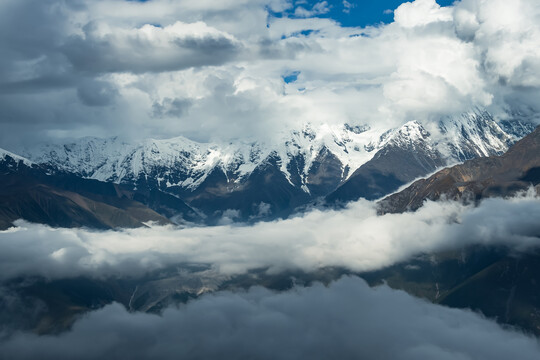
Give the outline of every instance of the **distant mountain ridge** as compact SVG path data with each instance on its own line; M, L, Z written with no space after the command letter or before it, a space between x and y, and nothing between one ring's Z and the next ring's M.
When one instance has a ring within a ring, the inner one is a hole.
M155 191L138 192L132 190L123 185L82 178L75 175L42 166L8 152L0 151L0 230L10 228L15 220L22 219L32 222L45 224L55 227L87 227L99 229L145 227L147 222L170 224L172 217L179 216L185 221L198 221L197 214L181 200L169 195Z
M273 144L249 142L219 144L215 143L199 143L180 137L164 140L151 139L136 143L126 143L117 138L104 139L84 138L72 143L60 145L48 145L21 150L21 154L31 162L86 178L123 185L137 191L158 191L181 199L205 217L207 223L217 222L225 216L237 221L253 221L286 217L301 207L320 198L326 198L327 204L344 203L360 198L375 199L395 191L400 186L445 166L476 157L502 154L532 126L522 122L509 122L502 127L488 112L476 110L453 118L443 118L435 127L425 128L420 122L412 121L396 129L371 128L367 126L314 126L307 124L300 130L288 132Z

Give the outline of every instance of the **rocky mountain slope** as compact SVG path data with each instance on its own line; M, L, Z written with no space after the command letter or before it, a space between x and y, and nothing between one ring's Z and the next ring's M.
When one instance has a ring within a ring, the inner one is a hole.
M509 196L520 190L525 190L534 185L538 192L540 181L540 126L531 133L515 144L504 155L474 159L453 167L441 170L429 178L416 181L411 186L396 194L392 195L380 202L380 207L383 212L401 212L409 210L415 210L422 206L424 200L437 200L441 198L470 201L477 201L484 197L497 196Z
M383 282L394 288L404 290L418 297L451 307L472 309L502 324L509 324L540 337L540 298L538 291L540 280L540 256L537 251L517 255L502 247L471 246L457 251L449 251L432 254L425 254L415 259L380 270L360 275L372 285L377 285Z
M102 229L145 226L144 222L170 223L169 217L183 212L185 219L195 220L196 214L182 201L170 195L148 192L137 192L120 185L81 178L69 173L56 171L34 164L28 160L7 152L0 152L0 229L5 229L13 225L13 221L22 219L33 222L46 224L57 227L88 227Z

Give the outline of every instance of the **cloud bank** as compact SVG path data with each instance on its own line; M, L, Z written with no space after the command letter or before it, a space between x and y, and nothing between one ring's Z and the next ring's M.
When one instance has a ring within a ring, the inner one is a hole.
M308 288L296 288L284 293L274 293L262 288L253 288L246 292L210 294L178 308L168 308L161 316L141 313L130 314L120 305L114 304L90 313L75 323L71 331L57 336L41 336L19 333L0 343L0 356L12 359L32 359L37 353L43 359L93 359L106 357L112 359L178 359L299 359L303 358L316 359L420 359L509 359L517 356L521 359L537 359L540 352L538 341L517 332L506 330L472 312L447 308L431 304L385 286L372 289L360 278L344 278L326 287L318 284Z
M135 359L162 358L212 359L217 358L293 359L304 358L452 359L506 359L519 353L519 359L536 359L540 353L539 341L511 329L505 329L475 313L435 305L384 286L371 288L360 278L346 277L327 286L295 287L288 292L276 293L258 286L246 291L210 293L179 307L169 307L161 315L128 312L121 304L112 304L88 313L77 319L71 329L58 335L41 335L16 331L46 310L42 302L21 297L7 288L0 287L0 303L9 310L4 312L0 329L0 358L29 359L39 354L44 359L130 358ZM425 252L454 249L473 244L502 245L518 253L537 248L540 244L540 198L525 194L511 199L486 199L477 208L453 202L428 203L416 213L376 215L373 203L360 201L341 211L314 211L292 219L248 226L223 226L196 228L155 227L147 229L99 232L81 229L52 229L46 226L18 222L19 227L0 232L0 281L8 283L10 279L38 276L59 279L81 276L99 278L115 277L135 279L150 271L181 264L206 264L211 266L213 274L222 276L243 274L253 269L267 268L271 272L301 269L307 272L330 266L344 267L354 271L374 270Z
M428 203L416 213L377 215L373 204L365 201L353 203L345 211L322 211L316 210L296 218L247 226L223 226L179 229L172 227L159 227L100 232L81 229L52 229L46 226L18 222L19 227L0 232L0 279L5 280L19 276L38 275L53 279L83 275L94 277L121 276L140 276L146 272L177 264L207 264L222 275L242 274L255 269L267 269L271 273L298 269L308 272L327 267L342 267L358 272L379 269L407 259L414 255L449 249L455 249L474 244L503 245L520 252L540 245L540 200L533 196L522 196L511 199L487 199L476 208L452 202Z
M310 5L281 0L232 0L219 2L154 0L145 2L114 0L41 1L37 4L30 0L5 0L0 5L0 52L0 145L8 148L40 139L54 140L89 135L161 138L182 135L198 140L230 141L241 138L272 140L280 132L307 123L344 123L388 127L415 119L426 122L444 115L458 114L477 106L486 108L498 117L525 118L538 123L540 80L540 54L537 43L540 33L540 6L536 0L505 1L462 0L449 7L441 7L433 0L418 0L403 4L394 11L394 23L366 28L344 27L332 19L317 17L338 4L322 1ZM283 75L298 73L298 80L286 84ZM178 109L174 104L189 104Z

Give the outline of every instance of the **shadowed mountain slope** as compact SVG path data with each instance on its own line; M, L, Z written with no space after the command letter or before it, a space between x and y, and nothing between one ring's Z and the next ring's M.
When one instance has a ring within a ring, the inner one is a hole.
M169 208L174 209L174 213L184 211L188 219L192 219L196 216L191 209L180 200L170 195L147 192L136 192L120 185L80 178L72 174L52 171L6 152L0 159L0 229L5 229L11 226L15 220L22 219L32 222L41 223L57 227L88 227L102 229L145 226L144 222L154 221L163 224L171 223L166 216ZM154 203L155 210L150 208Z
M538 192L540 181L540 126L530 134L515 144L504 155L473 159L462 164L442 170L427 179L420 179L407 188L382 200L379 204L381 212L403 212L409 210L415 210L422 206L425 200L437 200L443 197L447 199L469 201L477 201L485 197L500 196L510 196L521 190L527 190L532 184Z

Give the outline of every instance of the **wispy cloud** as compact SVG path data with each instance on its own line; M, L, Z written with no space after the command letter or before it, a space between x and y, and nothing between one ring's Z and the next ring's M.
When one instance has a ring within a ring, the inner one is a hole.
M346 0L343 0L342 5L343 3L343 12L348 14L349 12L350 14L351 9L356 7L356 4L350 2Z
M300 17L311 17L328 13L330 10L330 6L327 1L322 1L314 4L310 10L308 10L302 6L298 6L295 10L294 15Z

